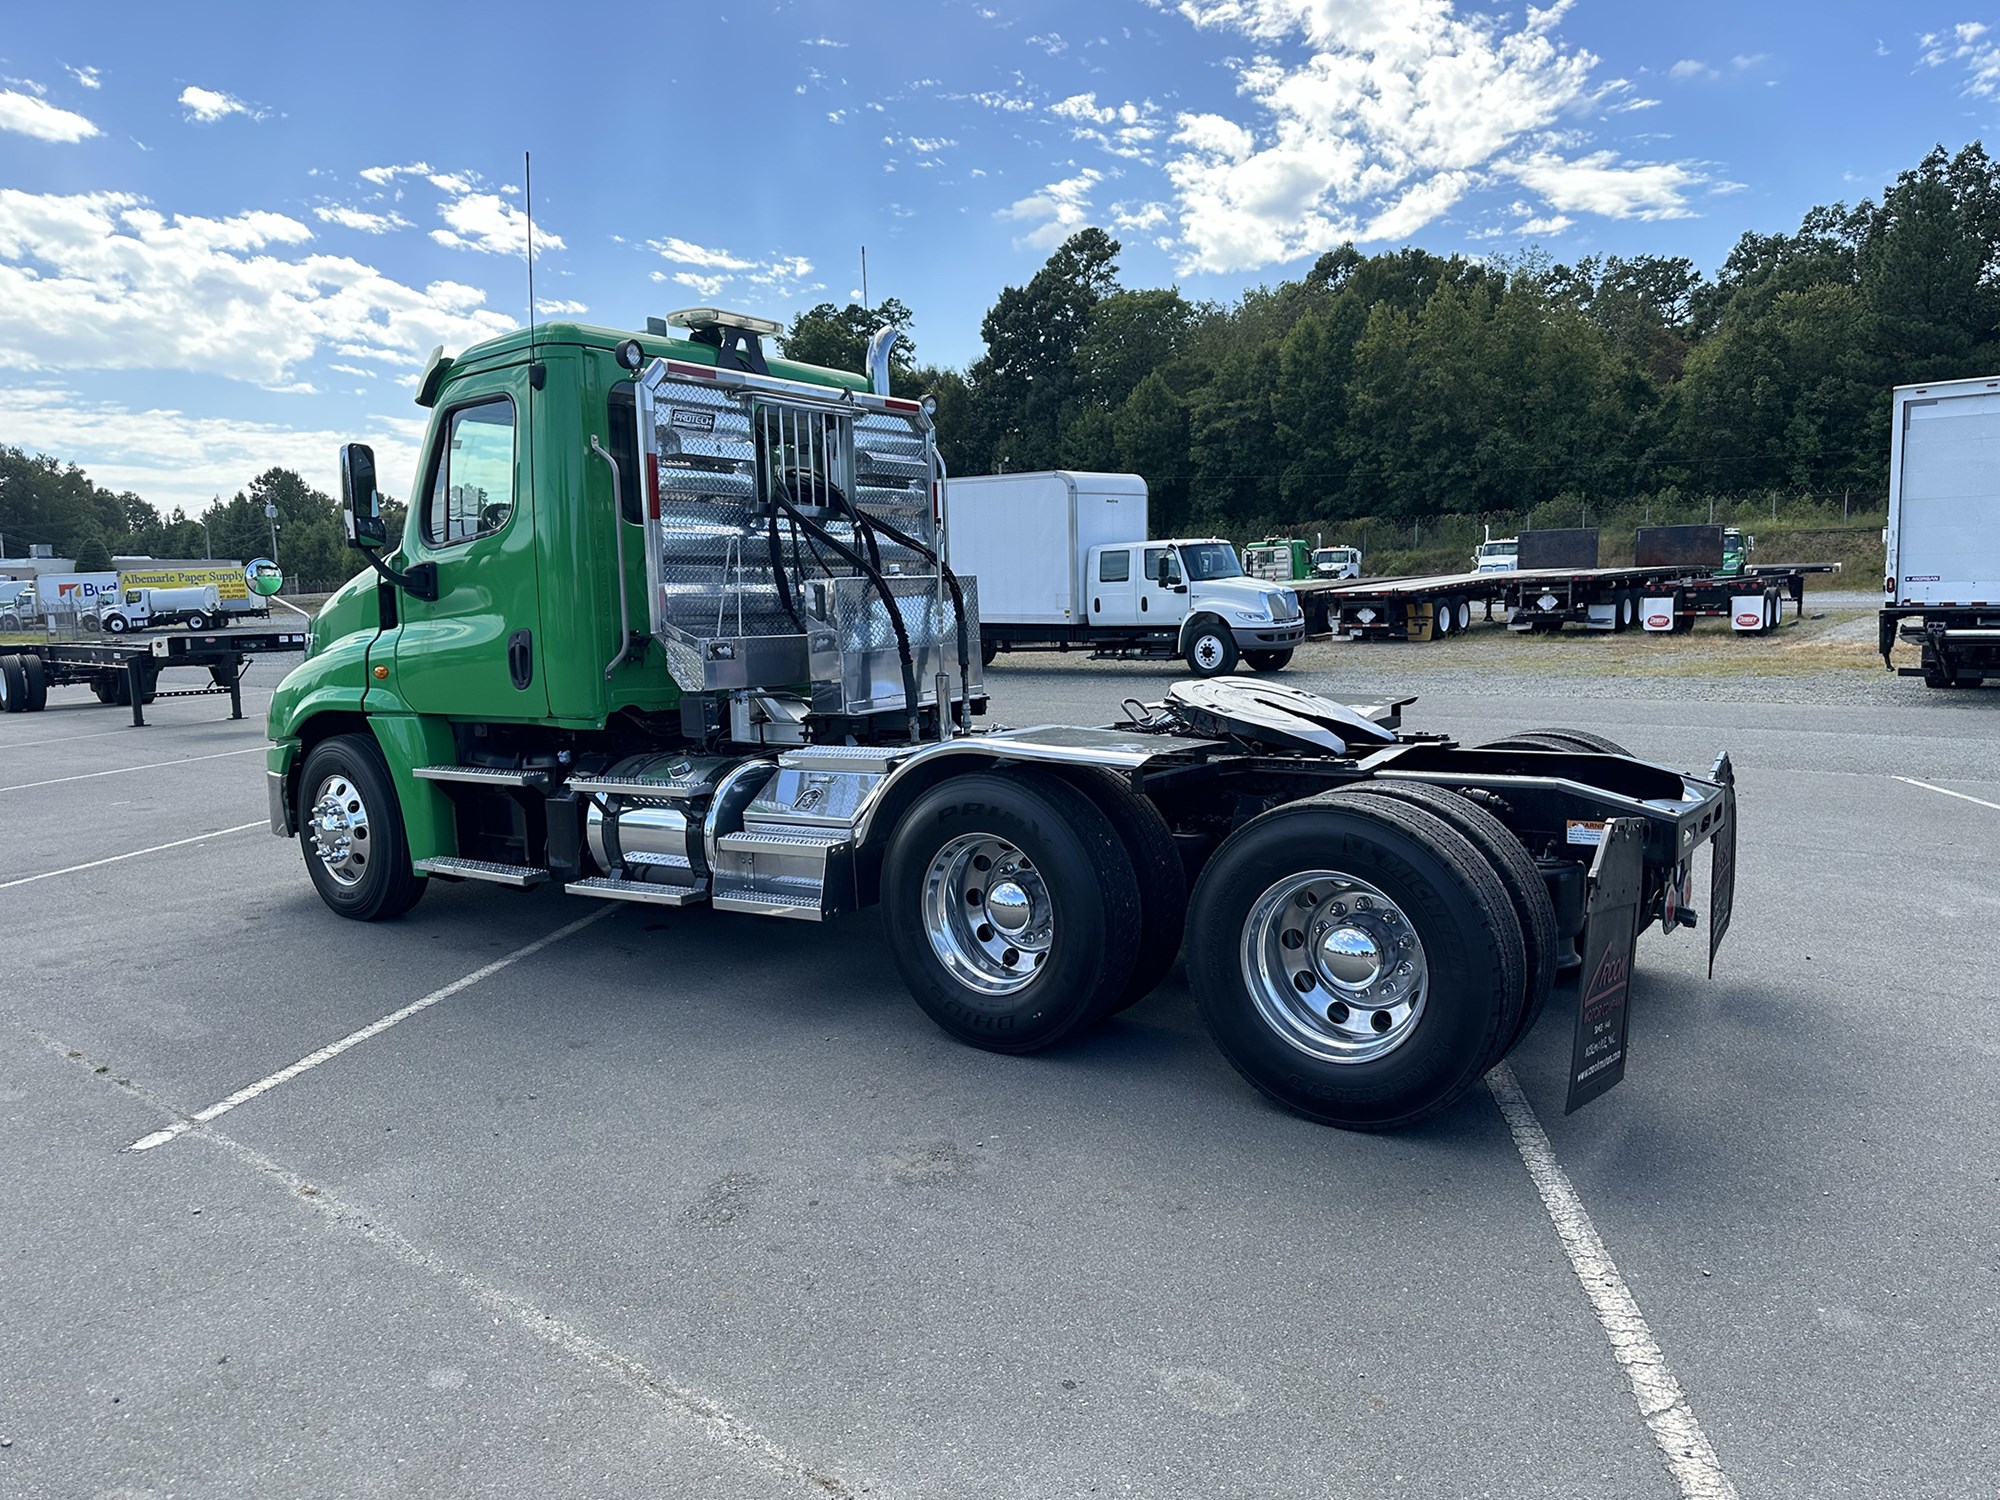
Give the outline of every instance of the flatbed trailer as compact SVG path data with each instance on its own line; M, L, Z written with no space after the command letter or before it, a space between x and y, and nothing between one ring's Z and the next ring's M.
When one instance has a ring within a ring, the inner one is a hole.
M240 695L241 675L250 656L304 652L308 641L305 629L270 631L224 630L203 633L178 631L85 642L46 641L28 645L0 645L0 712L31 712L43 709L50 687L89 686L101 703L130 707L134 727L145 727L144 706L160 697L228 696L232 719L243 719ZM160 689L160 673L175 668L207 670L210 685L198 688Z
M1802 617L1806 575L1827 574L1839 571L1839 563L1747 565L1739 575L1689 574L1642 600L1643 628L1650 632L1686 632L1698 618L1727 618L1736 633L1765 633L1781 624L1784 600L1791 599L1795 618Z

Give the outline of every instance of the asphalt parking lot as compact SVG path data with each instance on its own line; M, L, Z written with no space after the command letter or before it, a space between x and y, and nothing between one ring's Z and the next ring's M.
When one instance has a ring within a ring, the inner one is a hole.
M661 912L438 882L408 919L371 927L334 919L264 821L262 710L279 668L260 664L238 724L218 698L161 700L144 730L71 688L39 715L0 716L0 1112L12 1144L1 1202L0 1495L13 1496L1790 1496L1993 1495L2000 1466L2000 1029L2000 688L1944 695L1878 675L1831 703L1708 693L1701 681L1428 675L1422 648L1310 648L1287 680L1356 701L1415 691L1410 724L1472 737L1567 723L1697 771L1728 747L1738 768L1742 822L1736 920L1711 983L1703 934L1642 938L1627 1081L1565 1119L1563 994L1511 1062L1522 1094L1715 1454L1717 1487L1699 1491L1664 1459L1495 1096L1480 1090L1424 1129L1382 1138L1324 1130L1268 1106L1210 1046L1180 976L1093 1038L1035 1058L990 1056L948 1042L903 994L873 916L820 929L698 910ZM996 718L1106 722L1123 696L1158 696L1174 671L1045 660L991 671ZM140 1141L586 917L595 919L199 1126L140 1152Z

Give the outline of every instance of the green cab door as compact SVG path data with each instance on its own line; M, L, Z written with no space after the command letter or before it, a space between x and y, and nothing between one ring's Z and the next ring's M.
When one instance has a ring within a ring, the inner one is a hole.
M437 565L438 599L427 602L402 591L394 670L401 699L415 712L483 720L542 719L549 709L540 648L541 616L526 426L527 365L520 365L452 383L449 400L433 420L406 531L406 565L427 562Z

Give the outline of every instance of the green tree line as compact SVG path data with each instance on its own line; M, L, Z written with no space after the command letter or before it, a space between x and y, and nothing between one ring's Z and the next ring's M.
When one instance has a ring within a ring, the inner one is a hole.
M897 389L937 396L941 449L955 474L1059 467L1137 472L1149 481L1157 533L1200 527L1239 536L1314 523L1529 514L1538 506L1568 515L1657 500L1663 517L1692 496L1810 495L1879 508L1885 491L1892 385L1991 372L2000 362L2000 175L1978 142L1954 154L1936 148L1874 200L1812 208L1795 233L1745 233L1712 277L1682 257L1448 257L1413 248L1365 256L1349 244L1322 255L1301 279L1250 290L1232 305L1188 301L1177 289L1129 289L1118 282L1119 243L1097 227L1071 235L1024 286L1004 288L981 324L985 352L964 371L921 365L901 346ZM855 369L871 327L915 322L901 303L870 310L826 304L794 321L787 351Z

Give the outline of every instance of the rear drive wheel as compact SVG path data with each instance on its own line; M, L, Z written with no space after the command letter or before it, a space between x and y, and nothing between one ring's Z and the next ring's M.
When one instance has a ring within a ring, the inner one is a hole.
M1132 970L1121 992L1111 1001L1110 1014L1129 1008L1157 988L1180 953L1187 915L1188 883L1178 847L1164 817L1150 800L1134 791L1122 777L1101 768L1077 767L1064 770L1062 776L1086 795L1113 826L1132 863L1140 905L1139 937Z
M1190 669L1201 678L1224 675L1234 670L1239 658L1239 651L1233 635L1221 621L1211 616L1201 616L1190 626L1184 657Z
M27 685L19 654L0 655L0 712L17 713L25 711L27 703Z
M1265 673L1282 670L1291 662L1294 653L1292 649L1275 650L1251 650L1243 652L1243 659L1254 672Z
M1578 751L1629 756L1632 752L1609 738L1580 730L1561 728L1548 728L1528 731L1483 744L1478 749L1514 749Z
M28 653L19 656L24 678L25 694L25 712L41 712L46 707L48 690L48 674L44 663L38 654Z
M1524 1000L1520 1019L1491 1061L1500 1061L1532 1028L1546 1006L1558 966L1569 953L1560 940L1555 911L1545 882L1523 843L1498 817L1460 793L1427 783L1375 780L1351 788L1342 795L1377 796L1423 808L1450 825L1478 849L1499 878L1522 930L1525 952Z
M1284 806L1256 818L1226 840L1199 881L1190 912L1187 970L1204 1018L1224 1055L1251 1083L1277 1101L1315 1120L1352 1129L1383 1130L1411 1125L1449 1106L1478 1080L1513 1033L1521 1014L1525 957L1521 930L1499 878L1473 844L1432 813L1382 798L1331 794Z
M1133 972L1143 911L1130 857L1106 816L1081 792L1052 775L1017 771L954 776L918 799L892 833L883 869L882 900L893 954L912 996L937 1025L960 1041L988 1050L1020 1054L1046 1047L1114 1008Z
M403 914L421 898L427 882L412 870L399 804L386 763L374 742L360 735L342 735L320 742L306 757L299 774L296 821L308 873L323 900L336 914L370 922Z

